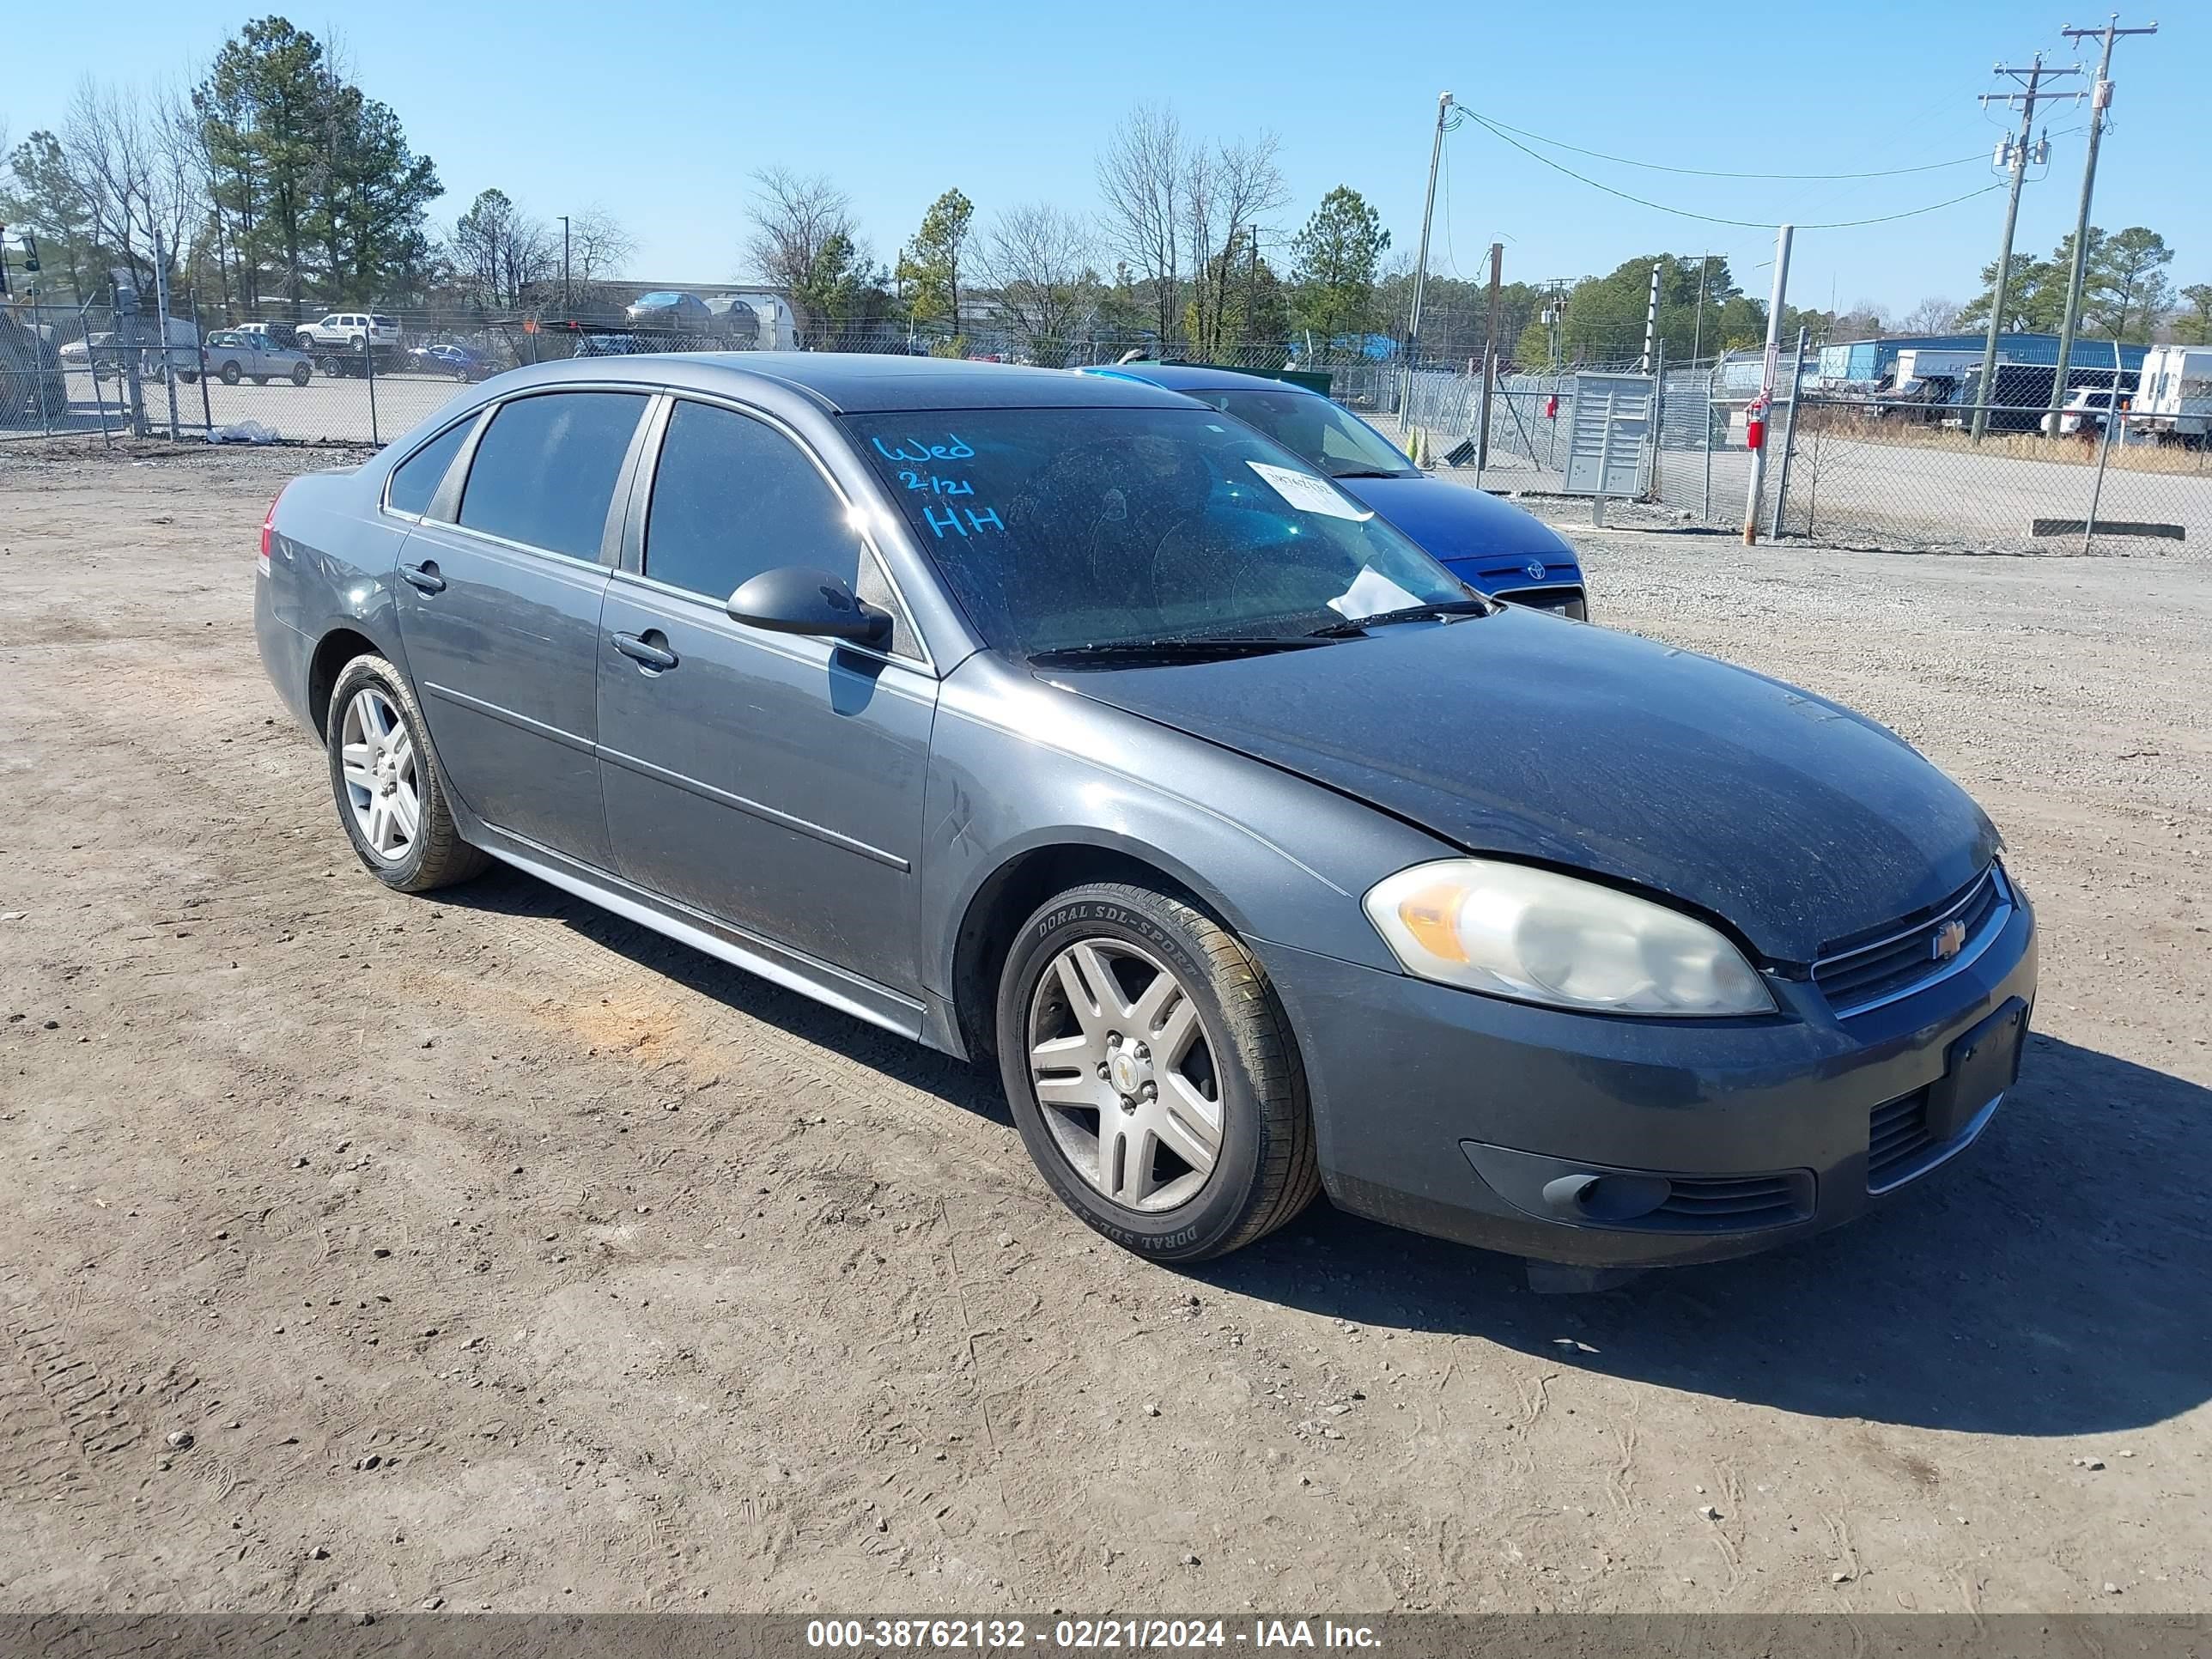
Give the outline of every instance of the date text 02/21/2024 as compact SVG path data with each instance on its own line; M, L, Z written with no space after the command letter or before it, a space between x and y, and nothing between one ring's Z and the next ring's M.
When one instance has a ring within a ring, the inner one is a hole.
M1380 1634L1369 1626L1298 1619L1255 1620L1241 1629L1221 1619L1060 1619L1048 1627L1018 1619L830 1619L808 1621L805 1638L810 1648L875 1652L915 1650L1007 1650L1036 1648L1070 1651L1249 1648L1258 1649L1374 1649L1381 1644Z

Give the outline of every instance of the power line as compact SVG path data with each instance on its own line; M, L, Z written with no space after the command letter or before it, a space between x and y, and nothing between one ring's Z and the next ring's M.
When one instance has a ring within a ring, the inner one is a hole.
M1760 229L1775 229L1778 222L1745 220L1704 214L1651 201L1588 177L1528 147L1483 117L1469 110L1471 118L1505 143L1545 165L1601 191L1661 213L1710 223ZM1995 182L1945 200L1899 212L1852 220L1797 225L1798 229L1843 228L1886 223L1936 211L2007 186Z
M1726 171L1668 166L1595 151L1539 135L1469 110L1466 113L1496 131L1511 132L1544 145L1620 165L1674 174L1724 179L1806 181L1849 180L1898 176L1939 170L1982 161L1981 153L1952 160L1900 167L1860 172L1795 173Z

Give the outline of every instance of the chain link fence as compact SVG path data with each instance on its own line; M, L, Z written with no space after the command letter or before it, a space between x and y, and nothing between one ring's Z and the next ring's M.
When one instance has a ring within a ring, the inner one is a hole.
M2079 547L2203 544L2212 536L2212 450L2203 380L2176 384L2182 353L2154 354L2142 368L2097 364L2094 343L2078 353L2053 417L2054 365L2002 362L1976 434L1978 368L1856 383L1821 378L1819 353L1784 353L1766 424L1767 465L1759 533L1888 548L2045 551ZM0 308L0 441L70 434L381 445L434 414L465 385L528 362L651 351L725 351L793 343L723 323L691 331L531 318L428 313L377 313L374 330L266 322L229 326L187 295L173 297L167 321L94 304ZM1433 467L1495 491L1561 493L1577 416L1577 372L1499 372L1486 388L1479 363L1422 368L1296 340L1188 350L1178 357L1265 374L1298 370L1327 374L1330 393ZM1678 522L1733 530L1742 524L1751 469L1747 416L1764 376L1761 355L1740 352L1650 375L1658 407L1638 465L1638 495ZM805 331L804 347L1081 367L1146 354L1146 340L1091 329L1057 337L1006 322L971 325L957 336L882 322Z
M2056 365L2001 361L1987 401L1978 399L1978 370L1904 383L1838 384L1819 376L1817 353L1784 350L1765 423L1766 462L1759 533L1884 549L2032 552L2203 545L2212 536L2212 397L2197 361L2172 348L2138 369L2094 362L2099 345L2087 344L2070 365L2057 414L2050 412ZM1560 493L1576 412L1576 374L1499 374L1491 388L1486 447L1480 374L1379 368L1347 377L1362 392L1347 399L1430 465L1499 491ZM1764 356L1753 351L1661 370L1649 377L1658 404L1638 471L1641 499L1678 523L1735 530L1743 525L1752 472L1748 411L1760 396ZM1601 372L1636 374L1632 364Z

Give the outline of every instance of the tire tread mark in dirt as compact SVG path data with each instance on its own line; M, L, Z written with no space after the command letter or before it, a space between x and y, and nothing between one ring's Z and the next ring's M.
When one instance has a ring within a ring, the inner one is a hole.
M79 1473L100 1474L104 1459L131 1448L144 1434L91 1363L74 1355L53 1325L41 1322L33 1310L11 1306L4 1314L5 1330L18 1363L0 1374L0 1431L5 1434L4 1464L18 1472L26 1486L44 1486L71 1483Z

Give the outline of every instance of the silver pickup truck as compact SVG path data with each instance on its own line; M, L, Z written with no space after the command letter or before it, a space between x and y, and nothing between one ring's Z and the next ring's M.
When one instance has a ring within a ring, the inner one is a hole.
M296 386L307 386L313 374L311 360L305 352L272 344L263 334L225 329L209 335L205 343L205 373L229 386L247 378L262 386L275 379L289 380Z

